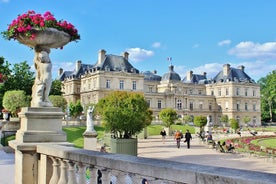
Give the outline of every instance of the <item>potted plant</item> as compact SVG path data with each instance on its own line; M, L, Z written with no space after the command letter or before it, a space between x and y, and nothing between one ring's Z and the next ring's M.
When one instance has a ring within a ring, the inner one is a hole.
M137 156L137 139L135 136L151 123L152 117L152 112L149 108L147 103L142 93L131 92L121 91L116 91L110 93L99 101L96 106L96 111L100 116L104 126L112 135L110 143L111 148L111 152L116 153L128 154Z

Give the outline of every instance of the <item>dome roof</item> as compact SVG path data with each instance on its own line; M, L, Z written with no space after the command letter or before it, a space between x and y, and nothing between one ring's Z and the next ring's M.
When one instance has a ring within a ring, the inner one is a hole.
M166 80L171 81L181 81L181 77L176 72L175 73L173 69L174 69L173 65L170 65L169 68L169 72L164 74L162 77L162 81L168 81Z

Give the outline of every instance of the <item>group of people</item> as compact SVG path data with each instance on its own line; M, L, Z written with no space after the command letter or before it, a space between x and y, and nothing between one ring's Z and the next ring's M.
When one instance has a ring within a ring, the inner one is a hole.
M185 134L184 136L181 130L176 130L176 132L174 134L174 139L175 139L177 144L177 148L180 148L180 143L182 138L186 138L184 139L184 143L187 143L187 148L190 149L190 141L192 140L192 136L188 129L187 129ZM160 133L161 137L162 135L162 141L164 145L165 142L165 138L167 134L166 133L165 129L163 128Z

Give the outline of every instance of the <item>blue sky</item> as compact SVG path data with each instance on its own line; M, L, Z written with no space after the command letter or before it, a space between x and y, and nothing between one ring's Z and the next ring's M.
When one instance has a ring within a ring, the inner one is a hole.
M244 64L246 73L256 80L266 76L270 72L276 69L276 1L272 0L233 0L229 1L215 0L139 0L53 0L42 1L32 0L0 0L0 32L5 31L9 23L19 15L31 10L42 14L48 10L58 19L66 20L75 25L81 36L81 40L67 44L63 49L52 49L50 57L53 64L53 75L56 76L58 68L66 70L73 70L76 61L80 60L87 64L94 64L97 60L98 50L104 49L110 54L120 55L125 51L130 52L130 61L132 65L141 71L150 71L157 70L157 74L162 75L168 71L169 63L166 58L172 57L172 63L177 73L183 78L190 69L195 73L207 72L207 77L211 78L221 70L223 65L229 63L233 68ZM15 63L26 61L32 66L34 53L30 48L15 41L8 41L0 37L0 55L10 62Z

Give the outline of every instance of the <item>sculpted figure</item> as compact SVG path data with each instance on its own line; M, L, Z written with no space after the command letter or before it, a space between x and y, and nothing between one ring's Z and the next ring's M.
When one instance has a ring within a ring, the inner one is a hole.
M34 107L51 107L53 106L48 97L50 92L52 81L52 72L51 74L52 65L51 61L49 57L50 49L37 47L35 49L34 65L36 70L36 76L34 84L32 90L32 99L31 106Z
M87 111L87 127L86 131L90 132L94 132L95 131L94 128L93 121L93 117L94 105L92 108L90 105Z

